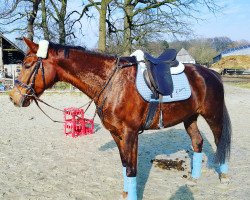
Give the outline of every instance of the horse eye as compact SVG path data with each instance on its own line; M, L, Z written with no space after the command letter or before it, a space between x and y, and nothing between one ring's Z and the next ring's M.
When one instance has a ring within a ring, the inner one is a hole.
M30 67L30 65L24 65L25 69L31 68Z

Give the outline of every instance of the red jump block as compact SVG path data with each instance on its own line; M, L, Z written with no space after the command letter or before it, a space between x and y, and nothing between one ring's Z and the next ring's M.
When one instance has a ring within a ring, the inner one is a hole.
M84 110L82 109L70 107L71 108L65 108L64 111L64 133L67 135L71 135L73 138L76 137L84 135L93 134L94 130L94 120L92 119L88 119L84 118Z

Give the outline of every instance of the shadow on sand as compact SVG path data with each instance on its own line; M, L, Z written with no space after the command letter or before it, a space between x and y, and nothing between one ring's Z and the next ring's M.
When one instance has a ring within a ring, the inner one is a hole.
M175 193L175 194L170 197L169 200L194 200L193 194L189 188L188 186L181 186Z
M159 155L170 155L183 150L188 152L188 156L192 159L193 152L191 148L191 141L185 130L186 129L177 129L171 128L173 129L166 129L163 131L156 131L152 133L148 134L141 134L139 137L138 165L138 198L142 200L144 190L149 176L152 165L153 164L149 161ZM201 133L203 137L204 142L203 143L203 153L207 156L208 160L206 164L208 168L212 168L216 169L214 163L214 151L211 145L207 139L204 133ZM109 149L116 148L116 143L112 140L99 148L100 151L104 151ZM187 190L187 188L183 186L178 190L175 196L178 196L180 192L178 191ZM176 199L174 196L172 199Z

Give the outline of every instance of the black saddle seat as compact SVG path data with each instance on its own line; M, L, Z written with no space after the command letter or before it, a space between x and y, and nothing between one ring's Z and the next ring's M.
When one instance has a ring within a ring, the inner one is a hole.
M170 65L170 67L176 67L178 65L178 61L176 60L177 52L175 49L169 49L165 50L158 58L153 57L153 56L146 52L144 52L144 55L145 59L155 65L156 65L163 62L165 63L169 63Z
M173 89L173 83L170 68L178 66L179 62L176 59L176 57L177 53L175 49L168 49L162 53L158 58L156 58L147 53L144 53L145 62L147 67L147 69L144 73L144 77L146 82L152 91L156 99L159 97L159 94L164 95L172 95Z

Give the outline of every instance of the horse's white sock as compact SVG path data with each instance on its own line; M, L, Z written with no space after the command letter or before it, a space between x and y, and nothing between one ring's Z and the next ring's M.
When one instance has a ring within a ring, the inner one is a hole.
M124 185L123 190L124 192L128 192L128 179L127 181L128 178L126 174L126 167L123 167L123 175Z
M202 160L202 153L200 153L194 152L193 156L192 169L192 175L191 173L192 178L197 179L201 176Z
M222 173L227 174L228 172L228 164L226 163L222 163L224 164L220 164L219 169L220 173Z
M128 183L128 200L137 200L137 184L136 177L127 177Z

